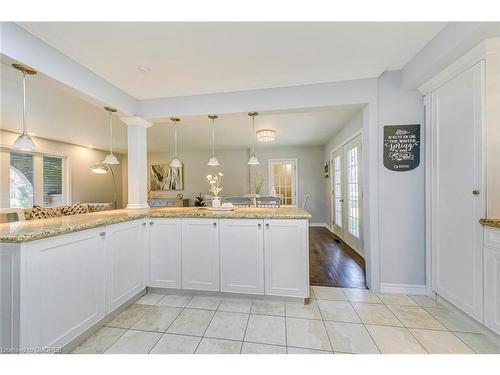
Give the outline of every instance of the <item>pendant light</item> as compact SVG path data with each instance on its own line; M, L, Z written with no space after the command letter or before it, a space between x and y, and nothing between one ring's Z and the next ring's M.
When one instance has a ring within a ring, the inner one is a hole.
M113 141L112 120L112 113L116 112L117 110L113 108L109 107L104 107L105 110L108 111L109 115L109 122L110 142L110 152L105 158L102 162L102 163L112 165L120 164L116 157L113 153Z
M260 163L255 153L255 127L254 120L256 115L257 117L258 113L256 112L249 112L248 114L252 119L252 152L250 157L248 161L248 165L259 165Z
M182 167L182 162L178 159L177 154L177 124L180 120L180 118L171 117L170 119L174 124L174 157L170 164L171 167L178 168Z
M220 165L220 164L215 156L215 127L214 122L218 117L217 115L213 114L207 116L212 120L212 152L211 156L208 161L208 166L212 166L212 167Z
M38 74L35 70L27 66L20 64L11 64L14 68L22 72L23 96L23 107L22 120L23 130L21 135L17 138L12 147L12 148L24 151L33 151L36 149L36 145L28 133L26 117L26 74L33 75Z

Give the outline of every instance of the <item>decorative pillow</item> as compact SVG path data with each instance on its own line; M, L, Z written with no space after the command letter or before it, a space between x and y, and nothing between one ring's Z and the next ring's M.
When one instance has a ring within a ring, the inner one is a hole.
M34 205L31 211L31 215L33 219L39 219L56 217L61 216L61 212L59 208L43 207L38 205Z
M68 205L63 207L62 210L63 215L75 215L87 213L89 212L89 209L87 205L79 202L72 205Z

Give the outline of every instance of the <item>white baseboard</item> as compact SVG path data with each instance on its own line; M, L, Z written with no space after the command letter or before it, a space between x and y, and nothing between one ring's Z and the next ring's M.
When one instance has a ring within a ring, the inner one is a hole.
M308 224L310 225L308 226L313 227L324 227L328 229L329 229L327 224L325 223L315 223L313 222Z
M425 285L398 284L384 283L380 283L380 292L390 294L398 294L421 295L427 295L427 290Z

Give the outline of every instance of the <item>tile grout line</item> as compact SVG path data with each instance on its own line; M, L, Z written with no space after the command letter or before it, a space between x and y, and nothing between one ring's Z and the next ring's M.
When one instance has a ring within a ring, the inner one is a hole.
M368 329L358 313L352 304L350 300L348 302L355 313L358 317L365 330L371 339L375 346L379 352L379 354L383 354L382 351L372 335Z
M253 297L251 300L250 309L248 315L247 322L245 328L245 330L243 336L243 342L240 349L240 354L242 354L243 347L243 343L245 342L246 335L249 323L251 312L253 305Z

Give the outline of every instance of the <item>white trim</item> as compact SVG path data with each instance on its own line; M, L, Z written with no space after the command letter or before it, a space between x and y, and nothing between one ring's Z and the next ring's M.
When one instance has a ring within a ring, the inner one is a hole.
M119 119L128 126L140 126L144 128L148 128L152 126L154 124L139 116L133 116L129 117L123 117Z
M419 295L427 295L427 290L425 285L400 284L382 283L380 285L380 292L390 294L398 294Z
M418 90L424 95L428 94L433 91L434 91L447 82L473 66L480 61L485 59L490 54L500 52L500 38L491 38L485 40L458 59L456 61L445 68L439 73L419 87Z
M334 148L330 151L330 155L332 154L342 147L343 147L352 140L356 138L358 136L362 134L362 129L358 129L347 138L339 145Z
M137 210L148 209L149 207L149 205L147 204L127 204L126 209L131 210Z
M313 222L308 224L310 225L308 226L313 227L322 227L326 228L330 230L329 226L325 223L320 223L322 222L316 223Z

